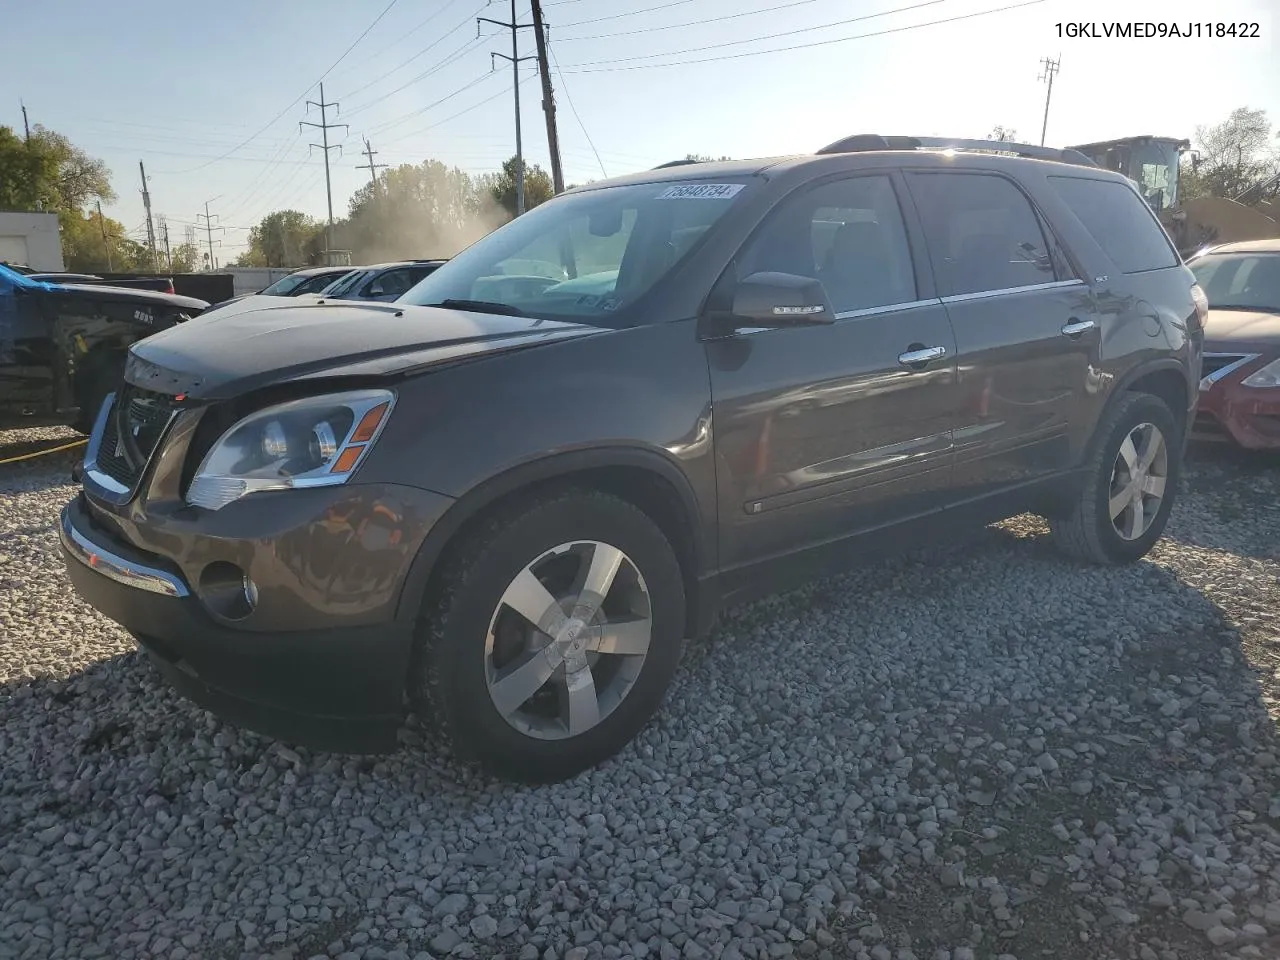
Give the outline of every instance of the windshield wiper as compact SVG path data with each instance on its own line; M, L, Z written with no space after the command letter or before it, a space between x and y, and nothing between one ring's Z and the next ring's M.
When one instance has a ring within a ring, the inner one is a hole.
M528 315L520 308L502 302L481 300L463 299L446 299L440 302L424 304L426 306L518 317L524 317Z

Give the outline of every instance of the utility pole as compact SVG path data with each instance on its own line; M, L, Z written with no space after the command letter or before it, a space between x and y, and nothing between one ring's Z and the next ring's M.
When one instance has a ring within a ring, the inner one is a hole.
M1046 137L1050 103L1054 78L1060 67L1060 54L1058 59L1043 58L1041 62L1043 67L1043 71L1037 80L1047 80L1047 89L1040 145L1044 146Z
M358 165L355 169L370 169L371 183L375 191L377 187L377 175L376 170L382 168L386 168L390 165L384 164L375 164L373 158L377 152L372 150L369 140L365 137L365 149L364 153L369 161L366 165Z
M214 201L210 200L205 202L205 213L202 215L197 213L197 220L203 218L205 221L208 249L209 269L212 270L216 268L216 262L214 258L213 251L212 228L213 230L212 220L218 216L209 214L209 204ZM218 227L221 230L225 228Z
M30 138L30 130L27 111L24 103L20 101L23 118L25 139L24 142L29 144Z
M319 84L320 98L319 102L306 100L308 106L316 106L320 109L322 119L319 124L312 122L300 122L300 127L311 126L322 130L322 145L310 144L308 148L321 148L324 153L326 188L328 211L328 221L326 231L326 263L330 260L329 252L332 246L333 211L330 172L329 151L337 147L341 153L341 144L329 145L327 131L331 128L343 127L349 129L347 124L329 124L327 120L327 109L331 107L338 108L338 102L325 102L323 83Z
M156 245L156 237L152 218L151 205L143 163L140 159L139 165L142 184L142 194L145 208L148 243L151 253L151 265L154 270L158 266L157 261L158 257Z
M534 24L537 47L537 56L542 84L543 99L542 103L546 124L554 193L559 195L564 189L563 174L559 147L554 94L549 69L549 61L547 51L547 28L543 20L541 0L531 0L531 10Z
M101 204L98 200L96 203L99 222L108 264L108 272L114 272L113 261L111 251L111 247L104 220L101 208Z
M486 22L511 30L512 44L512 52L510 56L491 51L491 69L494 57L511 61L513 70L513 85L515 110L516 166L516 216L522 215L525 211L525 177L521 128L519 63L535 57L519 57L518 52L518 29L529 28L533 24L519 24L516 19L516 0L511 0L511 22L504 22L485 17L477 17L477 37L480 35L479 23Z
M172 271L172 263L169 234L167 223L167 219L162 215L157 217L166 255L167 270Z

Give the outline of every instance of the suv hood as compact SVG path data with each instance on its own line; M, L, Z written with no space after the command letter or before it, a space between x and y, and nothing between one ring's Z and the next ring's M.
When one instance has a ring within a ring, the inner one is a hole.
M1205 340L1207 346L1226 347L1265 346L1280 347L1280 312L1240 310L1216 310L1211 308L1205 322Z
M47 291L54 295L66 295L110 301L158 304L182 309L202 311L209 306L208 302L200 299L137 288L111 286L107 284L93 284L51 283Z
M157 392L186 395L194 399L227 399L281 381L337 376L383 376L409 373L434 365L605 332L599 328L579 324L406 305L346 301L299 304L294 299L262 298L273 302L247 311L215 311L141 340L132 346L124 378L134 385Z

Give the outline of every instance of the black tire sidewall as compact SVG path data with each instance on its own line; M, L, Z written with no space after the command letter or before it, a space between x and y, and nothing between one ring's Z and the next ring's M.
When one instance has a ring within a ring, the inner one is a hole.
M427 668L435 673L429 680L439 719L447 725L453 746L460 754L502 773L527 780L548 781L567 778L612 756L634 737L660 705L680 660L685 618L685 599L681 569L662 531L639 510L615 498L589 493L580 497L566 496L536 506L505 524L472 560L464 581L450 601L444 629L438 634ZM650 595L653 639L642 671L624 700L594 729L571 739L548 741L527 736L509 725L493 704L486 684L484 650L487 631L502 594L522 568L560 543L593 539L621 549L639 569Z
M1124 564L1135 561L1146 555L1162 535L1175 502L1181 477L1183 444L1175 417L1164 402L1152 395L1143 394L1134 396L1111 422L1110 430L1102 440L1091 474L1087 479L1085 495L1093 498L1098 542L1112 562ZM1141 423L1152 423L1162 432L1168 453L1168 471L1165 494L1158 512L1149 529L1137 540L1126 540L1114 529L1109 510L1111 478L1120 447L1130 432Z

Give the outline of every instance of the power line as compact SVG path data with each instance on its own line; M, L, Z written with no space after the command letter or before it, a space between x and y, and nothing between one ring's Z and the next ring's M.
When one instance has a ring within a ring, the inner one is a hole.
M777 11L811 4L822 0L793 0L790 2L763 8L685 22L647 27L609 33L575 37L559 37L559 42L567 42L585 40L606 39L714 23ZM577 25L591 23L603 18L560 25L561 30Z
M444 40L472 21L488 4L486 3L451 29L442 34L420 51L378 77L347 93L347 97L352 97L397 72L424 55ZM352 110L364 109L368 104L356 107Z
M209 213L209 204L220 198L215 197L211 200L206 201L204 205L205 209L205 213L196 215L198 220L203 217L207 236L209 267L210 270L216 269L216 262L213 252L213 246L212 231L217 228L225 233L225 228L219 226L215 228L212 221L218 217ZM221 245L221 239L218 244Z
M595 61L590 61L570 66L590 66L631 62L669 56L676 56L718 49L766 40L775 39L832 28L906 12L947 2L947 0L922 0L914 4L846 19L763 35L661 53L639 55Z
M268 129L306 97L311 87L308 88L253 134L235 147L218 157L198 166L185 171L175 171L175 173L189 173L201 170L230 156L251 142ZM317 82L321 81L338 66L396 4L399 0L391 0L388 4L366 29L362 32L328 69L323 72Z
M370 129L370 133L375 135L398 125L403 121L419 115L445 102L488 79L494 75L492 70L475 78L464 85L441 98L411 112L375 125Z
M402 43L408 39L456 4L460 0L449 0L445 4L413 28L397 37L394 41L382 48L373 56L361 61L360 66L371 63L375 60L385 60L386 51L391 48ZM348 92L346 96L351 96L411 62L431 47L427 48L382 76L353 91ZM441 39L450 34L471 21L470 15L458 26L442 35ZM481 6L472 16L479 13L485 7Z
M577 122L594 154L603 176L608 177L602 160L573 102L554 52L551 50L551 57L560 81L561 88L565 94L566 100Z
M347 115L351 116L360 113L372 106L431 76L455 62L464 54L475 48L482 42L482 38L477 37L469 40L441 61L392 90L360 105L350 110Z
M414 136L427 132L473 111L509 93L509 89L505 88L484 99L449 116L428 125L395 138L386 143L397 143ZM537 76L537 72L531 72L519 82L522 84Z
M564 28L579 25L623 18L688 4L694 0L670 0L668 2L654 6L621 13L590 18L560 25ZM546 6L554 6L559 4L548 2ZM562 0L563 3L569 0Z
M861 34L781 47L672 62L613 67L594 67L589 64L572 64L566 69L571 73L589 73L627 71L689 65L738 59L830 45L856 40L888 35L981 17L1040 4L1046 0L1025 0L1018 3L962 15ZM678 52L650 55L656 57L677 55ZM681 52L694 52L712 47L703 47ZM771 39L770 35L754 39ZM595 63L606 63L618 61L598 61ZM942 0L930 0L930 2L942 2Z

